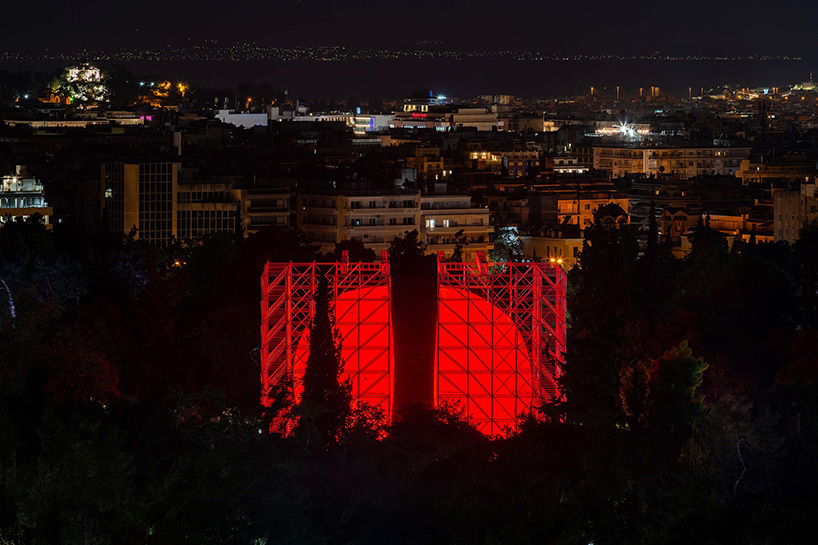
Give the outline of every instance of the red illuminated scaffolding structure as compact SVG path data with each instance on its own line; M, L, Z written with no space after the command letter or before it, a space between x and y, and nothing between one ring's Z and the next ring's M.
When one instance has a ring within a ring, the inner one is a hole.
M385 251L380 263L350 263L346 251L340 263L267 263L261 278L262 297L261 302L262 323L261 330L261 397L263 406L270 406L273 387L286 376L292 377L297 396L309 352L309 326L314 313L314 298L318 279L322 274L327 277L330 291L330 304L341 339L344 364L344 377L351 377L353 400L382 408L388 419L391 415L393 392L393 357L391 330L391 293L390 268Z
M435 371L435 398L438 405L451 404L460 405L479 429L488 436L503 435L515 427L520 414L560 395L556 380L562 372L566 339L566 275L560 266L548 263L488 263L480 251L474 263L447 262L441 252L438 256L438 317Z

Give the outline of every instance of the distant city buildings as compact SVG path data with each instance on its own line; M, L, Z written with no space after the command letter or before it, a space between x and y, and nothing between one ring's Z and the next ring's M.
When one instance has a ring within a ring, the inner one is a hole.
M651 176L666 174L686 179L707 175L722 175L733 176L738 173L742 161L748 158L751 152L751 147L682 146L668 147L639 147L627 145L614 146L608 145L594 145L593 150L593 167L598 170L609 172L612 177L621 177L633 174L640 174Z
M44 186L40 180L27 174L27 169L23 166L17 166L14 174L5 175L0 178L0 224L17 219L26 219L36 214L41 215L45 224L50 230L51 226L51 217L53 213L53 208L49 207L44 196Z
M424 89L404 96L325 102L289 98L289 92L258 88L252 94L203 98L189 92L186 82L133 77L133 105L91 108L40 97L36 102L2 95L0 147L6 155L33 168L30 174L3 177L3 216L28 216L37 207L50 223L92 232L101 225L151 244L167 244L175 240L190 244L215 235L251 236L269 229L298 228L307 242L328 253L343 241L357 240L376 252L387 248L394 239L416 230L426 252L473 257L478 250L511 252L525 259L553 261L568 269L577 263L588 228L628 229L644 249L651 224L658 226L656 235L680 258L689 253L694 229L703 224L722 233L729 245L737 241L796 241L802 229L816 219L814 187L818 172L818 129L813 110L818 91L807 85L761 90L731 86L675 97L654 87L629 95L618 88L596 88L569 98L532 99L496 94L457 99ZM105 74L90 66L66 71L64 84L107 81Z

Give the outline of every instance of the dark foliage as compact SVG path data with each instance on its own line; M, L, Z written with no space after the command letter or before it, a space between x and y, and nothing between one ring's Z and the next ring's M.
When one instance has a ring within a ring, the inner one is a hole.
M705 225L698 226L692 254L684 261L672 259L663 244L650 244L642 254L631 232L591 228L578 268L570 273L570 328L563 403L543 408L543 418L528 417L511 438L488 441L454 410L434 410L425 400L404 400L399 420L381 435L375 415L349 407L349 391L337 380L341 362L325 289L319 289L301 411L310 418L313 448L305 448L303 429L289 435L271 433L258 408L258 277L265 260L309 260L315 253L293 231L268 231L247 239L214 238L192 248L152 248L126 238L72 239L35 221L9 223L0 230L0 512L0 543L29 544L95 543L406 543L571 543L802 543L816 516L818 481L818 335L816 328L815 229L807 230L798 245L727 243ZM422 323L434 319L434 259L423 256L415 234L392 243L393 297L414 303L412 315L395 316L397 351L424 381L432 364ZM400 336L417 324L417 334Z

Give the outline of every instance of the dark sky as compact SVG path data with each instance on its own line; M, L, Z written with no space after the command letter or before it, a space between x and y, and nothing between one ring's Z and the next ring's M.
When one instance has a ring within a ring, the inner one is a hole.
M641 54L659 50L665 53L719 55L774 54L815 57L818 46L813 34L818 14L818 1L802 0L723 2L696 0L675 3L659 0L651 2L596 0L557 2L513 0L415 0L411 1L369 0L201 0L197 1L121 0L42 0L38 2L18 2L2 7L8 19L0 49L29 53L46 47L63 49L125 47L154 47L166 43L179 45L191 40L255 41L268 45L335 44L352 46L399 47L408 41L436 40L453 49L524 49L563 53L600 53Z

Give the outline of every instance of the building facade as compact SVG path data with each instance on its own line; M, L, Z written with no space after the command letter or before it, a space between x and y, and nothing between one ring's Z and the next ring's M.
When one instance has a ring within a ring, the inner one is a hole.
M191 241L217 234L234 234L247 229L250 219L245 209L248 202L244 190L236 189L232 179L217 180L180 180L181 163L175 162L149 163L118 163L103 163L101 176L103 197L103 215L114 232L125 234L134 233L135 238L149 243L166 244L174 240Z
M38 179L25 174L25 169L18 167L15 175L7 175L0 178L0 225L5 222L19 218L26 219L35 214L41 215L47 228L51 228L51 217L54 211L45 201L43 184Z
M309 241L318 245L322 251L330 252L334 250L335 244L345 240L357 239L376 252L387 249L394 237L401 237L413 230L419 230L420 218L420 196L418 191L399 191L388 193L377 191L357 191L344 194L333 192L311 192L298 195L296 219L298 228L302 230Z
M346 240L357 239L367 247L377 252L387 249L395 237L402 237L414 230L418 230L419 240L426 244L426 253L433 253L442 250L446 256L451 256L458 242L457 232L464 231L460 236L464 255L473 256L479 250L486 252L493 247L489 241L493 228L489 223L489 209L472 208L470 195L423 195L418 191L355 191L342 194L334 192L315 192L300 194L297 201L297 224L309 241L318 245L321 251L332 252L336 244Z
M797 241L804 226L818 220L818 195L816 191L817 181L812 181L794 185L785 189L777 189L773 191L773 232L775 241L785 241L792 243Z
M742 162L750 156L750 147L652 147L648 148L629 146L593 146L593 165L595 169L609 172L612 177L621 177L631 174L643 174L649 176L664 174L673 175L681 179L687 179L707 175L737 176Z
M741 162L738 174L744 184L751 184L767 182L799 182L814 179L818 173L815 162L805 161L753 161L746 159Z
M177 236L176 216L177 212L177 187L181 162L131 163L116 162L103 164L101 175L103 198L103 214L114 232L126 234L133 232L137 239L153 243L167 243Z
M184 241L190 241L217 234L224 234L239 233L239 228L245 216L243 208L243 190L234 189L233 184L229 182L212 182L179 183L176 198L177 209L176 220L177 239Z
M421 197L421 238L426 244L426 254L436 254L441 250L447 258L452 256L458 244L462 244L462 256L464 261L474 261L478 250L486 254L494 247L490 240L493 228L490 224L490 210L486 208L472 208L470 195L425 195Z

